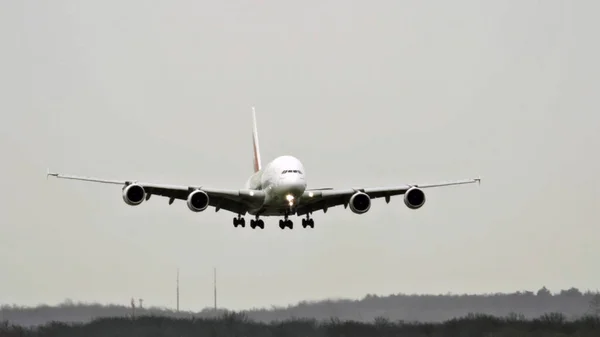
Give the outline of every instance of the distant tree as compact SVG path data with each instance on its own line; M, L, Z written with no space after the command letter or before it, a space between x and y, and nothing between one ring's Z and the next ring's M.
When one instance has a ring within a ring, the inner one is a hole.
M386 317L381 316L377 316L376 318L375 316L374 322L375 326L380 327L387 327L391 325L391 324L390 320Z
M545 323L558 325L563 324L566 322L566 317L563 313L557 312L553 312L551 313L547 313L540 316L539 320Z
M508 320L511 321L525 321L526 318L525 317L522 313L510 312L507 317Z
M542 288L537 291L537 296L544 297L552 296L551 292L544 286Z
M561 296L578 297L582 296L582 293L577 288L573 287L569 288L571 289L566 290L562 290L560 293Z
M589 303L589 307L590 313L596 317L600 317L600 293L597 292L592 298Z
M70 307L75 305L73 304L75 304L73 300L69 298L66 298L63 302L58 305L61 307Z

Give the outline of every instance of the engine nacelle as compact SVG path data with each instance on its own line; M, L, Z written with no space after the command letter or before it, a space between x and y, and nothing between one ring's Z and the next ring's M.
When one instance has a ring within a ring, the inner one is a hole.
M362 192L358 192L351 196L349 203L350 208L353 212L357 214L361 214L365 213L370 209L371 205L371 201L370 197L366 194Z
M187 201L187 205L190 210L194 212L200 212L205 210L209 205L209 197L206 192L200 190L196 190L189 194Z
M131 206L135 206L140 204L144 201L146 197L146 193L144 189L141 185L135 184L131 184L124 187L122 191L123 199L125 203Z
M411 188L405 192L404 198L404 202L407 207L411 209L416 209L421 208L424 204L426 200L424 192L420 189L415 187Z

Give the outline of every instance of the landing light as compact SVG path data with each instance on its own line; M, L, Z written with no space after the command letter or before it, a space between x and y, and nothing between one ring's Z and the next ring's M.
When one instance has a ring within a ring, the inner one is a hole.
M293 206L294 202L294 196L290 194L288 194L287 196L286 194L286 199L289 203L289 206Z
M309 197L313 197L314 196L313 192L309 192L308 196L309 194Z

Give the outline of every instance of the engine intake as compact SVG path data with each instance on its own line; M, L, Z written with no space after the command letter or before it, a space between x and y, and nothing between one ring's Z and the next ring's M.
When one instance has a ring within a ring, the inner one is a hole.
M124 187L122 191L123 199L125 203L131 206L135 206L141 204L145 200L146 194L145 190L141 185L135 184L131 184Z
M424 204L426 200L424 192L420 189L415 187L411 188L405 192L404 198L404 202L407 207L411 209L416 209L421 208Z
M357 192L350 198L349 203L350 208L353 212L357 214L361 214L365 213L370 209L371 205L371 201L370 197L366 194L362 192Z
M187 204L189 209L194 212L199 212L203 211L208 207L209 203L209 197L206 192L200 190L196 190L189 194L187 200Z

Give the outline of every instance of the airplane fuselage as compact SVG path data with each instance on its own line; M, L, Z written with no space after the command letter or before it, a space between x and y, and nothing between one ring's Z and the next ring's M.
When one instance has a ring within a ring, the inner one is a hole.
M245 188L251 190L260 190L265 192L265 198L262 204L254 206L248 213L255 215L259 213L264 216L271 215L279 215L283 214L288 210L292 210L298 203L307 186L304 167L298 159L292 156L286 155L277 157L251 176L246 183Z

